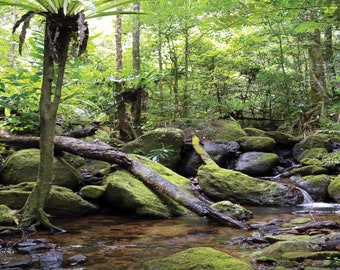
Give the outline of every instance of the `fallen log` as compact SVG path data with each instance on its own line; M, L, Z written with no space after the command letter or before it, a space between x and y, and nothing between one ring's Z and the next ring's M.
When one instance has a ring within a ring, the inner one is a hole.
M199 200L189 193L179 188L135 159L118 149L102 143L92 143L83 141L75 138L60 136L56 136L54 140L56 151L64 151L87 158L95 159L117 164L126 169L152 189L153 191L162 196L166 196L200 216L210 218L222 224L232 225L239 228L246 228L245 224L242 223L213 209L208 205ZM0 143L4 143L11 146L16 145L34 147L39 147L40 137L10 136L6 136L4 137L0 137Z

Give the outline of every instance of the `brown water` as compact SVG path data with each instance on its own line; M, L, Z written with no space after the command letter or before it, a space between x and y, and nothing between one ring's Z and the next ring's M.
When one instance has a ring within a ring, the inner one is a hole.
M43 238L57 245L63 252L65 259L77 254L84 254L88 258L83 264L73 267L69 266L63 269L141 269L141 264L145 261L164 257L191 247L208 246L237 257L243 260L249 260L244 256L256 250L252 249L243 249L238 246L226 245L226 242L237 236L249 236L255 231L249 231L218 225L204 220L196 216L182 217L163 220L147 219L137 219L107 215L97 215L79 218L53 220L54 224L66 230L66 234L52 235L42 231L28 238ZM292 214L294 209L288 208L257 208L252 209L255 217L247 223L267 222L273 219L280 218L288 222L297 216ZM318 221L330 219L340 222L340 214L329 214L313 216ZM3 259L9 260L9 256L14 256L16 260L20 260L19 255L0 254Z

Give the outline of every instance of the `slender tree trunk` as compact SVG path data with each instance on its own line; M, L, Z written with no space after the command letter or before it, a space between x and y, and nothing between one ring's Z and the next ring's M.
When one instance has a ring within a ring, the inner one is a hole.
M116 78L119 79L120 77L120 73L122 72L123 66L122 46L122 22L121 17L122 16L118 15L116 17L116 32L115 36L116 42ZM122 11L122 7L118 7L117 10L117 12L121 12Z
M184 64L185 80L184 84L183 103L183 117L186 118L189 116L189 92L188 87L189 81L188 83L189 65L189 55L190 51L189 46L189 32L188 28L186 28L184 33L185 35L185 50L184 55L185 53L184 60Z
M51 17L46 17L46 23L44 45L43 82L42 80L40 103L40 162L38 178L36 183L22 210L23 214L19 226L25 228L41 224L46 227L59 231L60 229L51 224L44 210L45 202L49 194L53 181L54 176L53 171L54 143L56 116L61 96L61 93L69 45L71 39L72 31L67 25L59 25L58 22L52 20ZM57 44L63 49L59 51L57 62L57 76L55 81L54 70L55 66L53 56L51 41L51 34L56 27L60 27L59 31L63 34L62 44ZM53 92L53 82L55 82L54 93Z

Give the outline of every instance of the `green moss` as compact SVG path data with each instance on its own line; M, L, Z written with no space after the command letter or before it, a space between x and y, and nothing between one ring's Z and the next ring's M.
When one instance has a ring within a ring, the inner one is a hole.
M146 185L134 177L128 172L123 170L119 170L109 175L105 180L104 185L106 185L105 198L112 209L123 209L134 212L142 216L149 216L165 218L174 215L178 215L182 209L178 205L171 201L165 201L165 199L160 197L149 189Z
M239 124L238 122L234 121L221 120L217 120L211 123L211 127L213 131L211 135L212 136L212 140L231 141L235 141L241 137L246 136L246 133Z
M232 202L228 201L221 201L211 205L211 209L212 208L228 216L230 216L238 220L247 220L251 218L252 218L253 215L251 211L237 204L233 204Z
M237 140L240 144L241 147L246 151L261 151L268 152L272 150L276 144L275 140L269 137L259 136L246 136Z
M249 136L265 136L266 132L262 130L256 128L248 127L243 129L246 133Z
M224 169L214 166L203 165L198 169L198 177L200 180L200 186L204 193L218 200L229 200L233 202L240 203L262 205L275 205L294 204L298 198L295 194L295 190L293 186L287 186L283 184L275 182L257 179L236 171Z
M276 141L276 143L283 145L291 146L295 144L299 141L299 138L296 137L290 134L285 132L275 131L268 131L270 132L266 132L265 135L272 138Z
M325 168L317 165L307 165L309 166L304 166L297 168L292 169L291 172L295 174L299 174L304 176L313 175L318 175L327 173L329 171Z
M328 192L331 197L338 203L340 203L340 175L339 175L332 181L331 182L328 187Z
M323 166L332 170L335 170L340 171L340 152L332 152L326 155L322 158L321 162Z
M221 252L209 247L199 247L197 248L191 248L181 252L177 253L165 258L161 259L154 260L144 263L142 269L149 270L191 270L201 270L205 269L214 270L224 270L228 269L233 270L251 270L252 268L248 264L225 253Z
M304 159L309 158L320 159L328 153L327 149L323 148L309 148L311 149L306 149L302 151L302 153L298 156L298 160L300 161Z
M88 185L81 188L80 193L81 194L83 198L87 199L94 200L101 198L104 194L106 189L106 186L90 185Z

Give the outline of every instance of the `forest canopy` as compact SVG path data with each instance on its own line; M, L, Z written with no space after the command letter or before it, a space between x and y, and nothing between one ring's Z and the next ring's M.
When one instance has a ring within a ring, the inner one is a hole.
M233 118L261 128L280 128L290 130L304 131L317 127L339 129L340 113L340 28L340 8L336 1L323 0L303 1L250 0L246 1L228 1L182 0L160 1L140 1L140 14L114 16L103 19L89 19L90 36L86 52L78 58L72 51L67 64L62 97L57 117L62 125L70 127L75 124L99 123L114 128L115 122L119 117L121 100L126 103L123 112L129 115L134 128L141 131L168 125L194 125L197 119ZM0 45L0 126L15 132L36 132L39 124L39 99L42 74L43 45L44 41L41 21L31 20L21 57L18 53L20 30L12 35L13 24L25 13L19 8L1 7L0 32L2 41ZM135 44L137 38L139 42L137 52ZM121 38L121 45L117 41L117 35ZM135 8L131 3L130 12Z

